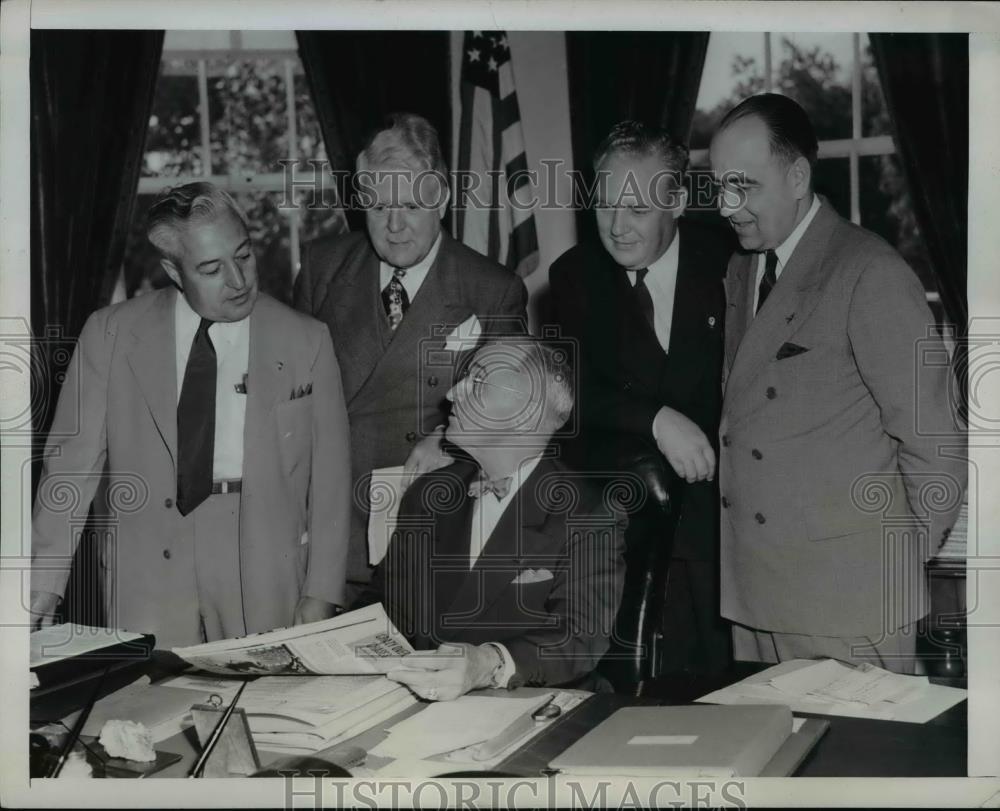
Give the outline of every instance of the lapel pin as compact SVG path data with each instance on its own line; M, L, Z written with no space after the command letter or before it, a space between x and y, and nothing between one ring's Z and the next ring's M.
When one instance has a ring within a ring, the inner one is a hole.
M234 385L235 393L242 394L247 394L247 382L248 374L243 374L241 382Z
M277 368L278 370L282 370L283 368L283 361L277 361Z
M792 313L786 317L786 324L789 324L795 318L795 314L794 312Z
M709 316L708 319L708 323L709 327L714 327L716 324L716 318L713 316Z

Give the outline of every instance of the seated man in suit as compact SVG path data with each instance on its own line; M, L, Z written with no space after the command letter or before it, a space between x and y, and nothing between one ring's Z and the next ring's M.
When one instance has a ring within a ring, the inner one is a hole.
M174 285L97 311L85 324L59 398L34 509L32 607L36 625L51 624L65 586L84 520L107 463L109 502L117 520L116 531L101 551L107 626L155 633L160 648L231 637L327 618L343 600L350 487L348 425L338 365L326 327L259 292L256 261L244 215L229 195L207 183L192 183L165 191L149 210L147 237L162 252L162 265Z
M368 477L373 469L404 464L415 475L452 461L439 450L448 408L445 393L452 387L455 362L436 363L446 345L446 335L475 317L485 333L515 329L525 321L526 288L516 275L451 238L440 229L449 199L446 168L436 132L427 120L412 114L395 114L370 140L357 158L358 180L366 212L366 232L322 239L307 245L296 286L295 307L327 323L340 361L352 437L352 483L354 494L348 562L349 593L355 597L371 577L366 546Z
M724 303L722 281L729 254L728 238L682 216L687 202L683 181L688 151L661 130L628 120L615 126L597 150L594 165L599 178L596 217L600 243L583 243L567 251L553 265L550 273L553 313L563 335L580 341L580 392L577 403L581 434L567 449L571 460L592 470L630 470L642 456L662 456L679 478L679 515L665 595L663 661L664 669L710 672L724 668L731 658L728 625L720 618L718 580L718 488L713 480L720 409Z
M475 354L464 377L448 392L453 406L446 437L466 451L473 461L461 461L418 478L403 496L396 529L384 561L379 565L363 602L384 601L389 617L419 650L439 646L434 654L415 657L409 667L388 674L428 700L449 700L480 687L563 684L586 678L608 647L624 581L623 536L625 520L588 478L573 473L547 453L552 435L567 421L574 401L570 369L557 349L529 339L509 339L486 345Z

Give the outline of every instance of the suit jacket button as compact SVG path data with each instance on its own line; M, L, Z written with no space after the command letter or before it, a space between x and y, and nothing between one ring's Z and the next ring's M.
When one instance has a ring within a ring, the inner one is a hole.
M439 382L438 377L432 375L427 379L427 383L429 387L436 387Z
M730 504L729 500L724 496L722 496L721 499L721 504L723 508L727 508L731 505Z
M751 453L753 457L757 460L761 460L763 458L762 454L759 450L755 448L756 449L752 449Z
M721 438L722 443L724 447L729 447L730 445L730 440L728 436L728 434L724 434Z
M623 385L623 390L627 392L632 390L632 385L631 381L626 381Z
M172 507L174 503L172 499L170 498L166 498L164 502L164 506L168 509L172 508Z
M407 433L405 437L406 441L411 443L415 442L416 438L416 433L412 431Z
M764 524L766 520L764 515L759 512L755 514L755 520L760 524Z
M164 549L162 554L164 558L169 560L171 557L171 553L169 549Z
M766 398L774 400L777 394L774 387L768 387L766 390Z

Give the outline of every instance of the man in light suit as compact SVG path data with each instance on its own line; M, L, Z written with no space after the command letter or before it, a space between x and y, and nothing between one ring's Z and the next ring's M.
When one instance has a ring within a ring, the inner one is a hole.
M408 657L407 668L387 674L429 700L450 700L476 688L575 683L587 676L607 649L624 584L623 515L588 476L573 473L550 453L549 440L568 418L573 405L572 374L562 351L529 338L489 343L475 354L466 374L448 393L454 405L446 436L472 457L419 477L403 496L395 533L362 602L384 601L389 617L419 650L438 646L434 655Z
M560 256L550 270L553 312L565 335L580 342L580 435L568 448L571 457L592 470L620 470L645 452L662 455L680 479L680 502L665 599L662 656L665 670L722 671L730 661L730 627L719 615L718 564L718 489L714 479L721 400L724 305L722 281L731 248L725 237L682 216L687 202L683 180L688 160L687 150L664 131L627 120L615 126L597 150L594 163L599 177L596 217L601 244L579 244Z
M244 216L230 196L208 183L191 183L165 192L150 209L147 235L163 254L162 265L175 286L99 310L86 322L59 399L34 510L32 606L38 625L51 622L66 582L80 530L106 464L112 513L117 519L115 536L101 551L108 626L155 633L160 648L244 635L330 616L343 599L349 507L349 448L347 418L338 366L326 328L258 291L256 261Z
M965 441L951 414L948 366L923 359L947 357L918 279L894 249L878 237L844 220L811 188L818 143L807 115L794 101L773 93L747 98L724 117L710 147L712 169L722 184L722 214L729 219L745 252L732 256L726 279L727 310L720 476L722 499L722 612L734 622L734 653L738 659L770 661L817 656L872 662L898 672L912 672L915 665L915 624L928 610L923 563L935 552L956 518L966 480Z
M307 246L296 286L295 307L327 323L339 358L351 428L354 499L348 566L349 592L355 597L372 576L367 557L368 477L373 469L402 465L415 475L452 461L439 450L447 412L446 395L467 352L452 351L447 338L459 332L469 350L477 344L468 338L473 315L484 333L524 329L527 293L522 281L514 274L459 243L440 229L449 198L446 169L435 129L421 117L406 113L392 116L385 127L374 134L357 159L358 181L366 211L366 232L319 240Z

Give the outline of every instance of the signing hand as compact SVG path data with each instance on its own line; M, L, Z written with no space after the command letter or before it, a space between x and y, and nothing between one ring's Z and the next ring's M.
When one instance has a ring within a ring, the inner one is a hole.
M33 630L44 628L55 624L58 606L61 598L52 592L32 590L30 596L30 621Z
M444 427L440 426L429 435L416 444L411 451L404 464L403 488L408 487L417 477L451 464L455 460L441 449L441 444L444 433Z
M333 617L336 611L335 605L319 598L304 596L299 599L293 615L293 625L297 625L324 620Z
M444 644L432 653L412 654L404 659L407 667L391 671L386 674L388 678L406 685L420 697L429 700L453 700L474 689L492 686L492 673L501 662L500 654L492 645Z
M653 431L658 447L677 474L690 483L703 480L710 480L714 477L716 461L714 450L701 429L691 420L679 412L664 406L658 411L653 424Z

